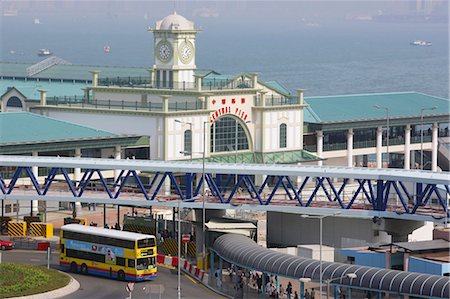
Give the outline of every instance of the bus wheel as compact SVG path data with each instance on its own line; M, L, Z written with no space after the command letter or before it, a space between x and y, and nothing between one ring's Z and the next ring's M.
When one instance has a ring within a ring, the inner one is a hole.
M88 273L88 269L87 265L83 263L81 266L81 272L82 274L86 274Z
M78 267L76 263L74 262L72 262L70 266L70 271L74 273L77 273Z
M125 275L124 271L120 270L118 273L118 280L123 281L125 280Z

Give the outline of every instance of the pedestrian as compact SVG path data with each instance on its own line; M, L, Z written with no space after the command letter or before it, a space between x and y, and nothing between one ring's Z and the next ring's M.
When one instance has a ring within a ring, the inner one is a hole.
M278 298L284 298L284 294L285 290L283 286L282 285L281 283L279 286L279 293Z
M215 274L217 286L220 290L222 287L221 272L222 269L217 269L216 273Z
M314 289L312 289L311 294L311 299L315 299L315 293Z
M311 299L311 295L307 289L305 289L304 298L307 299Z
M292 285L290 281L289 280L286 290L287 298L290 299L291 299L292 291Z
M294 298L292 299L299 299L297 291L295 291L294 294Z
M260 293L261 293L262 283L262 279L261 275L259 275L257 274L256 282L257 284L257 292Z

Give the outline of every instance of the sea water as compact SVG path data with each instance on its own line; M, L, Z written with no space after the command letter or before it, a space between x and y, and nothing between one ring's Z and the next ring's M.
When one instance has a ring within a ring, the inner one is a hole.
M266 30L262 18L260 27L204 26L197 36L196 45L196 64L198 69L210 69L225 74L238 74L242 72L258 72L263 80L277 80L294 93L296 88L305 89L306 96L385 92L416 91L440 97L449 98L448 24L360 22L353 21L342 22L337 25L316 24ZM103 19L90 16L80 18L50 15L41 18L37 25L31 15L2 18L1 61L36 62L43 58L37 56L37 49L48 48L56 55L74 64L147 67L153 66L153 35L147 31L147 26L154 26L155 20L141 19ZM410 42L416 39L422 39L432 42L432 47L411 46ZM106 45L112 49L108 54L103 51ZM197 21L195 25L202 26L201 21Z

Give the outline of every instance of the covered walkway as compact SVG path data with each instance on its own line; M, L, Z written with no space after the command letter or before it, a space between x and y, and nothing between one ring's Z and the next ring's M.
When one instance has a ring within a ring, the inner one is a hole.
M328 262L322 262L322 282L331 282L335 285L347 286L351 289L361 289L376 292L380 296L384 293L429 298L450 298L450 278L425 274L345 264ZM309 278L313 281L320 281L320 261L276 252L260 246L250 239L244 236L232 234L221 235L214 243L213 251L221 258L240 267L255 270L267 274L271 274L298 279L303 278Z

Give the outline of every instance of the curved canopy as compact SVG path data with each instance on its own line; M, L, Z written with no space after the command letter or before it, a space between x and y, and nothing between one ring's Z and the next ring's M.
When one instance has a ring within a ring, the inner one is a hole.
M362 288L396 293L408 295L441 298L449 298L450 294L450 278L446 277L412 272L408 272L378 268L345 264L341 263L323 262L322 265L323 272L322 281L330 280L335 283ZM280 253L264 248L258 245L250 239L241 235L227 234L219 237L214 243L213 248L216 253L223 258L228 261L247 268L263 272L296 278L310 278L314 281L319 281L320 277L320 262L316 260L303 258L296 256ZM346 276L350 273L354 273L357 277L352 279Z

